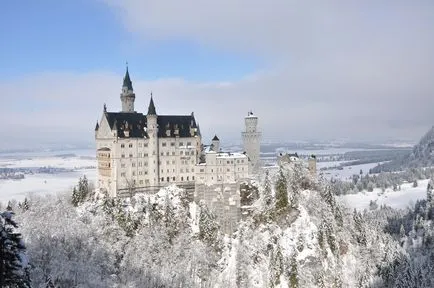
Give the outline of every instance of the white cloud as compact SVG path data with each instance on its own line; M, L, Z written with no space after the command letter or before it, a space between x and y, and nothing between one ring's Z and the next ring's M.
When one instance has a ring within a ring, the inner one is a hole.
M259 115L265 138L274 139L337 138L342 137L363 140L398 138L416 139L433 124L432 109L434 102L434 32L434 4L429 1L293 1L226 0L216 1L105 0L137 39L169 41L177 39L188 40L205 47L255 55L267 64L268 70L255 73L237 81L221 83L198 83L177 79L159 79L152 81L137 79L132 71L133 84L136 92L136 110L146 112L150 91L154 92L158 112L166 114L195 113L205 134L211 137L215 132L223 138L236 139L243 124L243 117L250 108ZM0 127L0 134L32 138L36 134L57 139L72 139L82 136L92 142L94 122L100 117L104 101L111 110L118 110L120 106L119 94L122 76L102 71L88 74L64 73L34 75L0 84L1 93L0 122L10 124ZM32 113L20 106L36 106Z

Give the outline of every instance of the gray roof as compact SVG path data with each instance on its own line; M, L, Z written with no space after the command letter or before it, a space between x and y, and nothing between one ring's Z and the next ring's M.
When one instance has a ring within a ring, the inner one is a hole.
M106 112L105 114L111 129L116 129L118 133L118 137L123 138L125 137L125 131L129 131L129 138L140 138L149 137L146 132L147 124L147 119L146 115L139 113ZM175 130L178 130L178 137L184 137L201 136L195 119L193 115L157 115L158 133L159 138L175 137ZM171 131L167 137L167 130ZM192 128L193 136L190 128Z

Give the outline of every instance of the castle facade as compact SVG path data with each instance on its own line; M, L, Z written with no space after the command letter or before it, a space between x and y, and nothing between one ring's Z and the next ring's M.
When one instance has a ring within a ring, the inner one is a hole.
M193 113L186 115L158 115L152 95L148 107L147 114L136 112L134 107L135 95L127 67L120 96L122 107L121 112L108 112L105 104L101 120L96 123L95 134L98 168L97 187L99 191L111 197L124 196L129 196L137 192L157 192L160 188L173 184L182 187L194 189L197 183L208 186L227 183L236 183L251 176L259 167L259 149L261 133L257 131L258 118L250 112L245 119L246 130L242 133L244 147L244 151L240 153L225 152L220 149L220 141L216 135L209 146L203 145L200 130Z

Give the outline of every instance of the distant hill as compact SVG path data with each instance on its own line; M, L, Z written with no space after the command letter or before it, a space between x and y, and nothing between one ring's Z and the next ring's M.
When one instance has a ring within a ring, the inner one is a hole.
M377 166L370 170L371 173L387 172L396 171L402 170L408 168L414 168L421 167L434 166L434 126L420 139L419 143L414 146L412 150L408 155L402 156L396 159L386 163Z

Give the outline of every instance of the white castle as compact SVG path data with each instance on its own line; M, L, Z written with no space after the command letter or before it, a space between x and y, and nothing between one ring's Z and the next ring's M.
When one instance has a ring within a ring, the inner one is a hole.
M200 130L193 112L189 115L158 115L151 93L151 97L147 114L136 112L134 108L135 97L129 73L127 68L123 83L121 95L122 110L118 112L108 112L105 104L101 120L96 124L95 133L98 168L97 187L99 191L111 197L126 196L138 192L157 192L160 188L173 184L184 188L193 190L197 187L232 184L245 180L259 169L259 157L261 133L257 130L258 118L249 112L245 119L246 130L242 133L244 148L243 153L234 153L222 151L218 137L214 137L210 145L203 145ZM203 188L199 190L205 193Z

